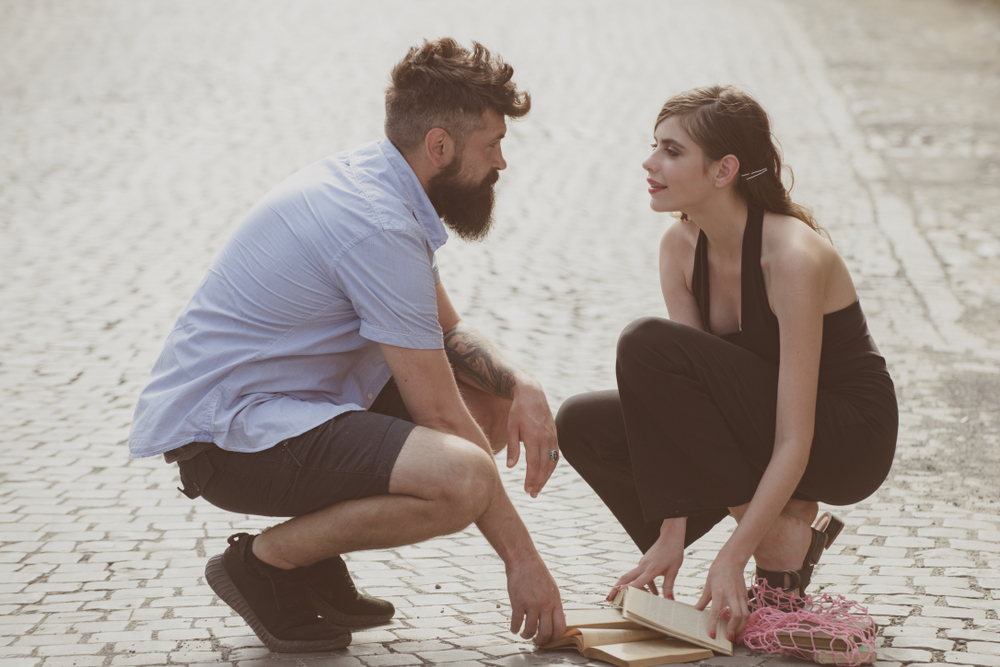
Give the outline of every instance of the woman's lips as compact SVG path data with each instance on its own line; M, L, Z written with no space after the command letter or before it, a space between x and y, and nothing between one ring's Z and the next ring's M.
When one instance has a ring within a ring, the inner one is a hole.
M652 180L648 179L646 180L649 185L648 191L650 194L654 194L662 190L666 189L666 186Z

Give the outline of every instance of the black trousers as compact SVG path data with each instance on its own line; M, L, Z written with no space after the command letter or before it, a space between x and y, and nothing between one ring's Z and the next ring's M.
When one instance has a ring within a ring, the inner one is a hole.
M774 450L778 368L755 354L708 333L666 320L646 317L627 326L619 341L616 371L619 389L578 395L565 402L557 415L559 443L566 459L596 491L643 553L656 541L663 518L687 517L686 545L692 543L728 514L728 508L750 502ZM894 453L898 420L893 396L891 410L872 406L855 388L847 395L820 388L817 400L815 433L808 465L793 497L841 506L859 501L875 491L888 474Z

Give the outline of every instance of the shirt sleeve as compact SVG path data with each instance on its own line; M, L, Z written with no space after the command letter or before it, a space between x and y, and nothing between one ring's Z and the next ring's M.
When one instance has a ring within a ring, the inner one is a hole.
M438 318L435 286L438 278L433 254L424 240L412 234L398 230L381 230L359 242L345 253L334 269L336 279L351 302L361 322L360 335L370 341L413 349L443 349L443 337Z

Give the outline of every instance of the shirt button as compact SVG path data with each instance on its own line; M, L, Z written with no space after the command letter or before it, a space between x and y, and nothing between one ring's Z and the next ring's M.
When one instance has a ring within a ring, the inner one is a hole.
M369 400L372 400L373 398L373 394L369 392L367 395L367 399Z

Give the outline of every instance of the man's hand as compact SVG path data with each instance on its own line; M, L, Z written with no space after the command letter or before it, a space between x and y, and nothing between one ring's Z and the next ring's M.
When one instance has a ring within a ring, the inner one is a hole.
M520 442L524 443L525 450L526 470L524 490L533 497L537 496L550 477L556 466L556 461L551 460L549 452L558 451L557 434L552 413L544 393L539 384L521 372L513 391L513 401L508 417L507 465L510 469L517 464L520 454Z
M523 629L520 633L521 637L533 640L535 644L543 645L562 636L566 628L565 616L562 608L560 594L556 583L540 558L536 555L531 560L507 566L508 592L512 610L511 632L517 634L523 624Z

